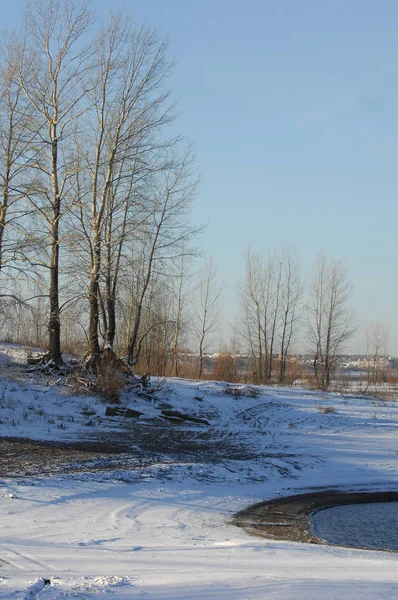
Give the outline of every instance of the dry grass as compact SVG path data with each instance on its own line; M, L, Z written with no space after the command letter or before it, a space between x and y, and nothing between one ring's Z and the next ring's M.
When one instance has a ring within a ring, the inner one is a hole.
M67 391L64 393L69 396L74 395L98 395L105 399L107 402L118 403L120 399L120 394L126 382L126 376L121 370L120 363L115 356L108 354L104 354L89 365L82 365L80 369L74 371L67 376Z
M120 399L120 394L125 382L125 378L120 370L120 366L117 360L113 355L102 355L98 363L96 369L96 376L94 381L94 385L105 400L114 403L118 403Z
M318 412L322 413L323 414L328 414L336 412L336 410L334 407L330 406L317 406L316 408Z

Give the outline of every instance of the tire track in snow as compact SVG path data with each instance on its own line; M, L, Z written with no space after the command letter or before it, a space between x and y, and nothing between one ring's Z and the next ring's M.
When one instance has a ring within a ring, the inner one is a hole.
M1 555L4 560L15 568L19 570L26 571L32 571L32 565L51 572L51 571L56 570L54 566L48 563L41 562L32 557L31 555L26 552L19 551L7 549L1 551Z

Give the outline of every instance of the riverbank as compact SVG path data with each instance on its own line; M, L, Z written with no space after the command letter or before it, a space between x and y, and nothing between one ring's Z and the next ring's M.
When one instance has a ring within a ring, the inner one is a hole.
M244 529L248 534L279 540L318 544L326 544L325 541L313 535L311 531L311 525L310 514L315 511L324 508L333 506L374 502L389 502L398 501L398 492L345 492L331 490L327 491L321 491L279 498L256 504L239 512L231 523Z

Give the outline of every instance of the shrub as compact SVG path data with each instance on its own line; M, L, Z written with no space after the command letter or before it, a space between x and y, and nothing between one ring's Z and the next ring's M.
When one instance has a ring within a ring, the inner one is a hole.
M94 383L95 388L97 388L100 394L108 401L114 403L118 403L120 399L120 393L124 383L124 378L119 368L118 362L112 354L104 354L98 361L96 368L96 377Z

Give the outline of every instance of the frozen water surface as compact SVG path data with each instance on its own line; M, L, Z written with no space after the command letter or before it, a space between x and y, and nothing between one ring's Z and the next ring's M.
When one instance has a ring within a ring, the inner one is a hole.
M320 510L312 515L312 524L314 534L332 544L355 547L390 550L398 551L398 502L380 502L376 503L370 503L336 506Z

